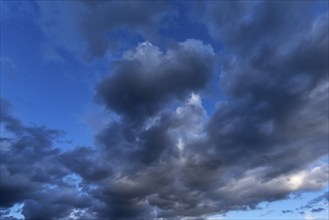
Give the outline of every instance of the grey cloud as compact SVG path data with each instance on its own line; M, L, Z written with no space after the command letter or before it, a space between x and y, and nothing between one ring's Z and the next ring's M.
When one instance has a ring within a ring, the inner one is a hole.
M313 212L320 212L325 210L325 208L314 208L310 211Z
M30 199L25 201L23 210L22 214L28 219L59 219L63 218L68 217L73 209L79 209L91 206L91 204L87 197L79 196L74 190L61 186L60 189L50 190L47 193L47 195L39 195L34 199Z
M1 99L0 101L1 107L0 117L1 121L7 130L11 131L12 132L17 133L21 132L22 128L22 125L20 121L10 115L9 113L12 109L12 107L10 103L6 100L5 99Z
M110 76L102 80L98 86L97 91L97 97L105 103L107 107L130 120L145 120L145 118L153 115L173 99L182 99L191 93L191 91L198 91L205 87L212 75L214 62L214 54L211 46L203 44L201 41L191 39L180 43L176 47L165 52L147 42L140 44L135 50L126 52L122 60L116 67L116 71Z
M193 9L200 19L198 21L202 22L208 29L211 36L216 39L223 42L227 50L233 49L244 55L250 54L250 52L254 52L269 44L273 45L282 43L282 36L289 40L296 32L305 30L305 26L312 23L312 14L315 4L308 1L300 1L296 2L292 1L286 2L270 1L272 2L260 1L251 2L239 1L219 1L217 2L198 2Z
M63 178L71 174L64 165L61 164L59 158L61 151L53 146L54 142L62 135L63 131L49 129L44 127L26 126L18 119L11 114L10 102L2 99L1 104L1 122L4 126L4 132L1 133L1 163L0 194L1 192L0 207L7 208L19 203L24 203L23 213L26 219L56 219L68 215L72 209L90 206L87 196L80 195L74 186L65 182Z
M256 2L221 1L200 3L201 16L213 37L221 41L226 47L220 58L221 71L220 79L221 99L214 115L207 115L200 96L214 73L215 54L210 46L196 40L187 40L164 52L149 43L142 43L135 49L125 52L121 60L116 63L113 73L100 82L96 91L96 99L119 116L95 136L95 147L78 147L70 151L62 152L52 146L60 132L41 127L28 127L9 114L1 112L6 129L14 134L16 138L5 137L1 139L6 148L1 153L5 159L1 167L1 185L4 196L1 205L7 207L19 202L24 202L24 214L30 219L36 219L48 214L49 218L57 219L67 217L75 210L80 218L101 219L150 219L154 218L181 219L188 217L201 219L215 213L225 213L229 211L255 209L260 202L284 199L294 192L321 190L328 182L328 164L313 164L328 153L328 52L328 20L326 16L314 14L308 4L317 4L308 2L298 5L294 2L280 3L274 1ZM95 40L116 25L108 22L110 15L106 15L100 26L95 28ZM84 10L102 15L108 3L96 2L91 5L87 2ZM126 18L120 18L120 23L135 28L149 19L147 12L136 23L126 24ZM64 181L68 175L77 175L81 180L77 187ZM101 55L103 44L101 39L101 47L96 45L94 53ZM89 25L103 17L91 18ZM314 204L326 197L314 199ZM55 184L54 188L47 184Z
M308 172L303 170L328 153L327 145L328 141L328 85L327 81L328 63L328 43L327 20L324 15L315 16L310 11L312 7L289 5L281 11L277 2L264 2L253 5L235 1L212 4L206 3L205 13L218 9L224 12L234 14L233 23L216 23L216 16L226 15L218 13L211 15L209 22L223 32L217 36L224 42L226 53L220 57L221 67L220 84L223 98L214 114L210 117L204 116L202 108L192 102L173 112L166 108L172 99L182 100L189 92L195 92L204 87L205 82L196 87L182 71L173 71L173 68L161 68L160 74L173 72L177 75L182 74L184 82L176 88L176 80L170 77L157 80L158 75L144 74L155 72L156 68L171 52L163 53L153 47L146 47L127 52L124 56L127 60L118 64L118 68L112 76L103 80L98 87L98 96L108 108L118 113L122 117L117 121L112 123L97 136L97 140L114 165L114 176L111 180L103 182L93 195L106 204L112 204L119 200L123 204L108 212L102 211L103 215L119 217L124 214L119 210L132 209L131 217L151 218L154 212L159 217L205 216L214 213L224 213L231 210L243 210L256 207L261 201L273 201L287 198L292 192L320 190L327 183L326 166L320 166ZM206 59L189 59L188 63L199 60L202 65L196 69L207 69L205 64L213 56L200 56ZM195 121L200 127L189 124L191 118L200 120ZM289 14L293 14L292 20L282 22ZM182 64L186 61L179 56L177 60ZM158 185L155 179L160 179L162 184ZM242 22L247 28L240 28ZM303 182L296 186L296 180ZM119 161L127 161L122 166ZM313 184L312 179L316 179L317 184ZM231 8L242 7L236 11ZM186 114L183 118L178 112Z
M122 217L130 219L139 218L150 218L163 216L167 218L175 218L178 216L203 214L201 209L188 213L189 208L196 206L200 197L195 197L199 192L189 193L189 186L184 186L180 184L184 182L190 182L188 178L195 178L188 175L182 176L182 172L187 172L187 168L185 162L181 162L181 153L177 145L177 141L181 137L188 143L194 142L196 138L192 136L198 132L197 125L190 124L190 118L200 118L200 123L202 123L204 111L198 103L191 98L186 104L178 108L176 113L164 112L150 118L146 126L132 131L124 126L131 126L124 120L120 123L113 123L98 136L98 140L104 152L112 162L114 173L111 179L104 180L99 184L99 188L92 193L94 196L105 204L111 204L105 206L99 213L105 216L116 218ZM207 169L208 161L200 161L195 163L195 169L200 163ZM130 134L124 134L127 128ZM186 127L182 132L180 127ZM189 153L189 150L180 149ZM121 161L127 161L122 165Z
M110 176L112 172L110 166L106 161L100 154L99 156L95 150L89 147L77 147L71 151L64 152L60 156L60 161L68 168L73 172L81 176L84 180L92 182L96 182L102 179L106 178Z
M227 45L227 55L222 57L221 88L227 101L223 101L210 122L208 127L211 140L217 151L225 160L229 167L241 164L253 166L269 166L268 177L282 174L300 168L327 153L328 129L328 121L326 116L328 112L328 103L324 100L328 98L327 78L328 68L328 41L327 20L325 15L316 17L310 12L309 2L283 4L275 2L257 2L255 5L237 2L219 2L217 8L209 4L205 13L212 18L208 24L215 26L224 33L215 35ZM212 14L218 9L227 13L235 12L237 6L241 12L240 16L231 19L232 23L225 24L224 17L225 13ZM317 120L319 124L312 124L311 120ZM242 36L238 40L234 42L236 36ZM284 19L291 14L294 15L289 19ZM215 16L221 17L216 21ZM283 18L285 22L278 22ZM249 32L253 37L248 37ZM240 27L245 25L246 29ZM298 15L303 12L303 16Z
M318 190L325 185L328 177L322 174L328 169L322 166L306 174L300 173L312 163L328 153L328 127L327 112L328 87L327 78L328 66L326 49L328 45L327 18L311 14L310 7L289 5L282 10L278 3L268 2L247 5L237 2L219 2L219 6L208 4L212 11L218 9L230 12L230 8L243 7L240 14L235 14L235 21L214 25L224 33L218 35L226 47L227 54L221 57L221 87L223 99L214 115L209 118L205 117L199 123L204 125L194 130L198 137L193 139L191 134L186 136L182 131L186 122L179 117L179 111L168 113L163 110L168 101L167 97L180 99L181 93L173 86L168 86L162 94L160 83L154 80L156 88L150 87L146 79L140 77L149 69L150 73L159 62L155 57L162 53L157 50L145 49L149 55L146 59L137 50L126 54L130 62L123 63L127 71L118 68L114 75L101 82L97 95L103 94L105 105L122 116L121 121L114 122L97 137L107 154L117 156L118 161L130 161L121 166L117 166L114 171L118 176L111 181L111 188L120 185L124 186L118 195L107 188L105 184L95 192L98 198L105 203L113 203L117 199L133 208L133 215L151 218L153 209L159 217L196 216L219 212L224 213L230 210L241 210L256 207L259 202L286 199L290 193L302 190ZM164 178L163 185L158 186L152 180L154 175L159 179ZM200 110L196 108L190 113L192 118L199 118ZM122 212L109 211L108 215L118 217ZM295 14L290 21L282 22L290 13ZM126 95L126 102L117 98L129 91ZM161 170L164 174L154 174L151 170ZM185 86L187 92L196 91L191 87ZM296 186L295 179L301 180L303 184ZM128 75L132 69L137 73L132 76ZM311 179L317 179L318 184L313 185ZM176 82L171 78L162 82ZM211 17L209 23L216 21L215 17ZM126 205L115 210L128 209ZM179 150L179 137L183 141ZM247 11L256 14L248 17ZM139 118L138 127L133 123ZM240 28L241 21L246 28ZM216 13L217 17L225 14ZM246 39L242 38L246 31ZM182 112L189 114L187 110Z

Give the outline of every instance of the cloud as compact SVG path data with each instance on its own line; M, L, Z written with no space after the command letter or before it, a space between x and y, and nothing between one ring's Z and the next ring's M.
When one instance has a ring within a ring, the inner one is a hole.
M233 180L227 184L223 189L218 189L225 194L232 195L235 191L236 196L234 200L236 199L235 203L244 202L251 204L257 204L257 201L252 201L258 199L270 201L275 200L286 197L289 193L293 192L302 191L315 191L320 190L326 186L329 177L328 174L329 165L325 165L316 167L308 172L304 171L281 176L267 181L262 181L262 175L265 173L262 167L255 170L251 170L244 173L243 177L236 180Z
M148 117L153 115L158 111L165 106L166 103L174 99L182 99L188 95L192 90L196 92L205 87L211 78L214 66L214 53L212 47L204 44L201 41L190 39L183 42L178 43L176 47L163 52L157 47L148 42L140 43L136 49L125 52L122 59L116 66L114 73L100 82L97 89L97 98L104 102L108 108L123 116L132 120L144 120Z
M27 219L61 218L100 219L204 218L215 213L223 214L229 211L255 209L260 202L286 199L291 193L322 190L328 183L328 164L319 163L328 153L328 44L327 15L313 13L313 3L309 1L298 5L294 2L280 3L271 1L255 2L222 1L198 3L199 12L192 12L208 29L212 37L222 43L224 48L220 56L220 95L221 99L214 114L209 114L203 104L203 92L214 77L217 56L212 46L199 40L189 39L175 44L166 51L148 42L140 43L137 47L126 51L114 65L112 73L100 81L96 89L95 99L116 117L105 124L95 136L95 147L78 146L70 151L62 151L52 145L62 132L44 127L29 127L10 114L10 103L2 101L1 119L4 123L5 135L1 140L1 155L3 159L1 166L1 206L8 208L18 203L24 203L23 213ZM87 43L89 52L95 56L102 56L108 47L107 33L118 27L125 26L143 34L162 17L163 2L148 5L137 3L126 9L120 2L86 2L81 5L84 17L79 17L79 30ZM122 10L127 10L134 20L121 15Z
M326 164L307 170L315 162L328 153L327 145L328 141L328 85L327 78L328 66L326 49L328 44L327 20L324 15L316 16L310 12L309 4L298 6L288 4L282 11L277 3L265 2L244 6L245 3L229 2L206 5L205 14L215 17L208 18L206 25L211 23L224 33L213 36L223 41L226 53L221 56L221 67L220 84L223 98L214 114L209 117L196 107L190 107L192 103L199 103L198 98L192 97L184 107L177 108L175 114L166 108L167 98L181 97L181 91L175 87L175 80L163 78L157 83L157 71L151 71L173 52L164 53L148 44L140 44L136 50L127 52L124 57L133 62L124 62L113 75L101 82L98 88L98 95L102 95L105 105L122 116L122 120L114 122L97 137L102 149L112 159L118 179L114 178L99 189L97 196L105 203L112 204L118 197L125 206L119 206L109 212L110 216L118 217L122 214L119 210L128 209L127 204L134 210L129 217L136 216L151 217L153 212L162 217L187 216L200 216L215 212L224 213L230 210L254 208L262 201L272 201L287 198L290 193L302 191L317 191L326 186L328 180ZM207 10L221 10L231 12L232 8L241 7L241 14L234 12L233 23L217 23L216 16L224 16L226 13L207 14ZM179 87L185 92L196 92L187 76ZM189 123L193 119L198 120L199 128L194 128ZM290 14L294 15L290 21L283 22ZM156 184L154 176L161 180L161 184ZM179 121L185 112L187 120ZM173 71L176 75L185 71ZM125 165L120 165L120 161L126 161ZM198 59L203 65L205 59ZM193 109L190 119L188 112ZM116 189L116 185L123 187ZM204 68L192 68L199 70Z
M104 178L111 175L111 170L110 165L106 163L104 158L97 158L100 157L95 150L88 147L77 147L73 149L75 150L64 152L60 157L60 161L68 168L73 172L79 174L85 181L95 182ZM86 167L86 164L90 164L91 165Z
M314 208L310 211L315 213L317 212L320 212L326 210L323 208Z
M317 197L311 200L305 205L300 207L299 209L313 209L313 207L318 205L322 202L324 202L324 204L328 203L329 201L329 192L325 192L324 194Z
M18 119L11 115L10 103L6 100L1 99L1 120L3 127L1 134L1 176L0 181L1 203L1 207L9 208L19 203L24 203L23 212L26 219L47 219L59 218L66 215L73 207L87 207L89 203L86 196L80 196L75 187L63 181L64 176L71 174L59 161L60 150L53 147L54 141L62 135L62 131L49 129L44 127L31 126L26 126Z
M1 98L0 102L2 110L0 113L1 120L3 124L4 128L10 132L16 133L20 133L22 129L22 125L21 122L14 117L9 114L9 113L12 109L11 103L7 100Z
M328 84L327 80L328 64L328 54L325 50L328 46L327 20L324 16L315 16L310 14L307 2L298 6L287 4L282 11L276 10L282 6L273 2L257 2L257 5L235 2L219 2L217 6L206 5L207 16L211 16L208 24L216 26L223 34L214 35L225 43L227 54L222 57L220 83L224 98L211 120L208 127L211 143L229 167L253 167L264 166L268 167L267 176L271 178L296 169L311 163L316 159L327 153L328 129L328 121L326 115L328 111ZM226 13L214 13L216 9L234 13L232 8L240 13L227 24L221 19L215 19L215 16L224 16ZM285 22L278 22L291 14L295 15ZM230 42L240 35L239 40ZM302 10L304 15L299 17ZM319 123L312 123L313 119ZM253 37L248 37L249 32Z
M198 158L198 161L188 161L189 156L194 154L190 150L179 146L179 141L189 144L194 143L198 139L199 132L198 123L203 124L205 119L205 112L197 95L193 94L186 102L183 106L178 107L175 112L171 113L167 112L158 114L143 128L132 131L128 130L128 135L123 127L127 126L124 120L122 124L118 123L111 124L109 128L103 131L102 135L98 137L104 152L112 163L115 175L102 182L100 186L93 194L105 204L112 204L104 207L104 211L107 217L117 218L122 217L134 218L137 216L148 218L160 216L174 217L178 214L183 216L191 206L188 201L198 194L196 192L189 195L189 190L181 185L182 176L186 171L186 179L193 178L187 166L190 165L198 168L199 164L206 169L212 166L212 161L208 162L205 158ZM176 213L175 208L180 209L180 213ZM194 198L192 204L197 205ZM127 161L123 165L121 161ZM176 205L172 202L176 200Z

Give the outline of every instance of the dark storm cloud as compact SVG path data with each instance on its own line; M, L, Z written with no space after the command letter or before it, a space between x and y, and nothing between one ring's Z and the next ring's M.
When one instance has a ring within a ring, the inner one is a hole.
M97 96L105 103L107 107L113 110L117 113L131 120L144 120L148 117L153 115L173 99L182 99L191 93L191 91L198 91L206 86L207 83L210 79L214 69L214 54L212 48L208 45L203 44L201 41L190 39L177 45L176 47L165 52L160 51L158 48L147 42L140 44L135 50L126 52L122 61L117 64L114 74L102 80L98 86L97 91Z
M205 4L205 21L212 35L223 42L226 47L227 55L223 57L221 79L222 92L227 96L227 101L222 103L213 117L209 125L209 133L218 152L229 163L254 166L265 165L273 168L266 175L278 175L298 168L327 153L327 142L328 122L326 118L328 111L327 99L328 95L327 81L328 67L328 24L326 15L314 17L314 4L308 1L302 2L256 2L251 4L237 1L231 2L217 2L217 5ZM320 121L317 125L311 124L312 120ZM237 17L236 12L241 13Z
M118 191L123 193L132 192L124 204L129 204L133 202L132 207L139 207L145 196L156 193L158 188L172 181L169 170L174 168L171 164L168 168L165 164L170 164L177 159L179 153L176 147L176 140L169 131L187 123L189 119L198 115L193 113L203 111L199 109L191 109L191 118L181 119L170 113L162 111L167 104L175 100L181 100L187 97L193 91L198 91L206 86L211 77L214 63L214 55L211 47L195 40L188 40L179 44L165 53L149 43L142 43L134 50L126 52L123 56L124 60L118 64L118 70L112 75L100 82L97 96L102 99L106 106L122 116L120 121L110 123L107 128L97 135L97 141L102 150L108 157L118 173L128 180L139 186L134 189L128 189ZM113 199L112 190L109 196L100 197L107 202L118 197L122 199L123 195L116 195ZM152 176L156 176L160 181L153 179ZM113 215L117 216L119 212L115 211ZM114 210L119 210L119 204ZM130 162L122 164L122 161ZM135 193L139 195L134 198ZM132 197L136 200L130 201ZM136 173L136 177L131 174ZM122 210L127 209L122 206ZM146 211L138 210L142 213Z
M104 158L100 157L95 150L88 147L77 147L71 151L65 152L60 157L60 161L68 168L73 172L79 174L85 181L95 182L102 179L111 176L111 169L109 165Z
M100 218L104 216L114 218L118 218L123 217L133 219L137 217L146 218L150 218L159 216L170 217L198 215L203 213L199 210L188 212L192 207L195 208L201 196L196 197L197 192L190 193L190 188L181 186L181 182L189 178L181 177L180 169L186 169L180 163L180 153L176 146L177 144L177 134L192 140L194 138L189 136L193 134L203 122L205 113L197 101L191 101L178 108L177 113L164 112L148 119L146 126L133 129L130 127L130 123L124 120L120 123L113 123L98 136L98 140L103 152L107 155L113 166L115 175L99 184L100 187L92 193L96 198L106 204L103 208L99 210ZM196 169L199 163L206 168L212 163L201 159L193 163Z
M83 1L85 6L83 11L79 17L78 23L78 27L87 45L87 48L91 56L102 57L105 53L109 45L114 44L108 38L108 34L112 31L124 28L126 30L145 36L149 36L156 33L156 32L163 24L164 17L172 13L171 8L164 1L131 1L127 2L115 1Z
M48 129L44 127L28 126L25 125L11 114L10 103L6 100L1 99L1 123L4 129L1 133L1 177L0 181L1 207L7 208L19 203L24 203L23 213L26 219L55 219L69 215L71 209L76 208L86 207L89 203L86 196L78 195L76 188L62 179L71 174L59 161L60 151L52 146L54 141L62 135L62 131Z
M119 173L118 177L112 179L110 189L115 189L116 184L123 187L115 193L103 185L95 195L105 203L113 204L118 198L124 206L118 207L114 210L124 210L131 206L132 215L151 217L150 207L159 217L197 216L217 212L253 208L261 201L272 201L287 198L290 193L301 190L319 190L327 183L327 165L320 165L316 168L307 172L303 170L312 163L328 153L328 85L327 81L328 63L328 20L325 14L314 15L313 9L314 3L306 2L259 2L253 3L229 2L207 2L197 6L204 9L205 22L214 37L221 41L225 47L225 52L221 57L221 69L220 84L223 98L213 116L208 119L204 118L200 130L184 125L189 120L179 122L179 127L175 122L179 121L181 108L174 112L163 114L165 105L176 96L180 101L181 91L196 91L188 77L182 78L185 82L179 84L179 91L175 86L177 82L173 78L157 80L157 75L145 74L146 70L152 71L157 60L149 57L158 57L159 51L150 50L146 53L128 52L129 62L122 62L112 76L103 80L98 88L98 93L108 108L113 110L123 117L118 121L113 123L97 136L102 148L110 158L127 161L123 166L117 165L115 173ZM193 104L185 104L183 113L188 113L187 109L195 109L189 112L194 118L201 114ZM156 185L153 178L164 178L163 185ZM112 211L108 215L118 217L124 213ZM178 79L185 69L174 72ZM164 174L153 174L152 170L161 170ZM137 54L149 54L144 60ZM302 184L296 185L296 179L301 179ZM159 68L170 73L173 69ZM316 179L318 184L313 185L311 179ZM140 120L137 127L134 120ZM194 59L204 63L203 59ZM185 63L176 58L180 64ZM185 135L183 130L190 135Z
M221 98L214 115L208 115L202 104L200 95L207 86L214 72L215 53L211 46L197 40L186 40L165 51L147 42L141 43L134 49L125 52L111 74L100 81L96 91L96 98L110 111L117 113L117 117L95 136L95 148L79 147L63 153L52 146L60 132L42 127L28 127L9 114L8 102L4 101L1 118L7 131L12 134L2 138L1 188L1 206L9 207L16 203L24 203L23 213L27 219L59 219L74 215L81 219L151 219L155 218L178 219L193 217L202 219L211 214L239 210L255 209L260 202L284 199L294 192L321 190L328 182L328 164L320 163L312 164L328 154L328 17L312 8L318 3L308 2L280 2L213 1L196 3L197 12L190 12L207 26L212 37L223 43L225 52L220 54L220 78ZM125 25L134 29L155 22L157 16L162 16L162 5L153 12L153 3L146 7L145 16L140 10L142 3L135 3L128 10L137 21L131 21L119 13L124 7L118 2L86 2L85 9L90 18L86 17L81 20L92 31L83 33L93 55L102 55L107 47L105 34L116 26ZM112 11L117 21L110 20ZM66 178L78 178L75 182ZM318 197L314 203L323 199Z
M241 178L248 169L263 168L262 172L256 174L260 182L268 183L277 178L308 166L317 159L328 153L328 28L328 22L327 15L314 16L310 2L257 2L253 5L246 2L218 2L216 6L211 4L204 5L205 9L206 23L211 34L225 45L226 54L222 56L220 83L224 99L211 119L208 125L209 142L207 146L215 151L225 170L229 170L235 178ZM287 191L281 191L274 188L258 192L252 199L236 193L240 200L232 204L239 206L256 204L262 200L273 201L287 196ZM241 13L236 17L236 11Z
M226 203L220 206L223 209L238 209L247 206L252 206L263 200L272 201L278 199L286 198L290 190L280 190L265 185L279 180L281 177L304 168L322 156L328 154L328 45L328 20L326 14L317 16L313 14L309 2L296 3L258 2L255 5L234 1L230 2L205 3L206 25L220 32L213 35L225 45L226 54L222 56L221 86L224 99L210 120L207 129L209 139L199 147L204 151L198 151L199 155L209 159L209 155L204 153L212 151L217 157L213 165L216 171L211 176L222 174L221 181L211 178L203 183L199 178L196 182L199 190L203 186L211 192L211 182L216 182L224 186L230 183L233 177L245 184L237 185L236 191L239 201L224 197L231 195L228 188L222 191L221 199L226 198ZM246 170L261 169L263 171L253 173L259 181L263 182L263 186L252 186L259 191L255 195L250 188L246 194L238 193L253 181L244 178ZM206 174L211 169L198 166L202 174ZM235 16L227 21L227 17L230 13ZM317 189L305 184L306 189ZM227 171L231 177L225 180ZM292 15L291 19L284 20ZM328 177L323 178L325 182Z

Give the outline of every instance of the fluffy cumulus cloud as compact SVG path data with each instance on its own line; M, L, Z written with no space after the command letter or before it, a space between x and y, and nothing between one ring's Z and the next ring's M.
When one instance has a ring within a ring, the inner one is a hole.
M9 102L2 101L1 118L4 132L1 141L1 207L8 207L24 203L22 214L28 219L87 219L147 219L164 218L181 219L193 217L202 219L212 214L254 208L261 202L288 198L291 193L322 190L328 183L328 163L318 162L328 155L328 96L329 92L328 73L328 15L317 10L317 2L303 1L276 2L212 1L208 2L195 2L189 14L199 18L197 22L204 25L213 39L223 45L223 52L216 52L211 45L199 40L191 39L175 43L165 50L146 41L123 53L121 58L113 63L113 69L110 74L102 79L96 87L95 100L113 114L117 116L95 135L95 147L80 146L68 151L62 151L53 146L61 132L43 127L30 127L11 115ZM80 30L92 54L103 55L107 48L106 33L120 23L135 31L148 31L148 27L162 17L163 2L145 5L134 3L126 9L134 19L128 19L121 14L123 3L111 2L111 7L104 2L85 2L86 17L80 18ZM214 113L210 114L204 104L203 92L215 78L217 63L220 68L219 85L221 92L216 95L221 97ZM327 198L327 193L316 201L310 201L310 205ZM313 207L312 212L320 212L322 207Z

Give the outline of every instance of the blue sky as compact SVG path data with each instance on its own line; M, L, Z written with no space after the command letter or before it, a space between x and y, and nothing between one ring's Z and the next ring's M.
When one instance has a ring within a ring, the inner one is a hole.
M169 1L159 2L137 1L8 1L1 0L1 147L1 216L5 219L17 218L34 219L164 219L328 219L328 58L328 1Z

